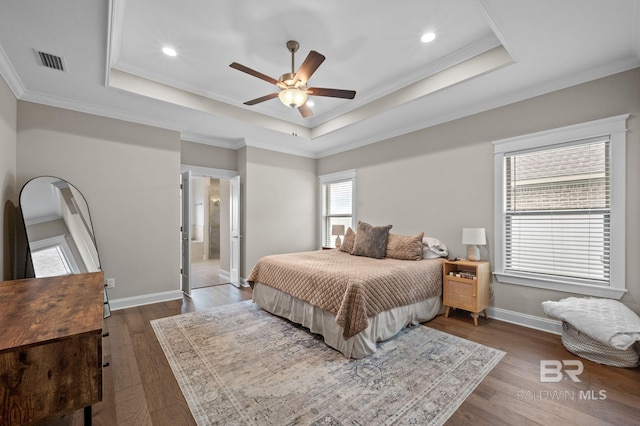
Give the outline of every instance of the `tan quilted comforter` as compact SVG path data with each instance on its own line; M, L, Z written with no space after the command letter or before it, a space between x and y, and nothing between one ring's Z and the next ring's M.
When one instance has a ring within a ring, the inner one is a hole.
M389 309L414 303L433 297L442 296L442 259L411 261L386 258L378 259L356 256L337 250L318 251L264 256L255 266L247 280L252 285L257 282L273 287L324 310L335 314L337 324L343 328L343 336L346 340L367 328L369 318Z

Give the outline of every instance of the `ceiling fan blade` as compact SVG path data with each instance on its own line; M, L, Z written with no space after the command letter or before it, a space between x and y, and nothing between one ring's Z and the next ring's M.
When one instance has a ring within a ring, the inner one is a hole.
M348 99L354 99L355 95L356 95L356 91L351 90L347 90L324 88L308 88L307 91L308 95L319 96L332 97Z
M310 107L306 104L306 103L298 107L298 109L303 117L305 118L309 117L313 115L313 113Z
M269 100L278 97L278 93L273 93L245 102L244 103L245 105L249 105L250 106Z
M298 70L296 74L295 79L304 83L306 83L312 75L322 63L325 59L325 56L317 52L312 50L308 55Z
M278 85L279 81L273 78L252 69L238 63L234 62L229 65L233 68L263 80L273 84Z

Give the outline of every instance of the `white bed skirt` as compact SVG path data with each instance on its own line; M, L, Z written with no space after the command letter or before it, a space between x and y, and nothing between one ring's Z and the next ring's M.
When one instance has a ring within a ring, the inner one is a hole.
M312 332L322 335L326 344L338 350L347 357L354 358L363 358L375 352L377 343L388 339L396 335L402 328L432 319L442 310L442 304L441 297L435 297L413 304L392 309L381 313L374 317L369 319L369 325L365 330L346 340L342 337L343 329L335 322L335 315L323 310L272 287L256 282L253 287L253 301L266 311L306 327Z

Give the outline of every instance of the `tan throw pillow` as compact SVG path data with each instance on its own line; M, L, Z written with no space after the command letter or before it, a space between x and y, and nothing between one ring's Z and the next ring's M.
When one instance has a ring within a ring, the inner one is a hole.
M356 236L356 233L351 229L353 228L349 227L346 232L342 243L339 249L339 250L350 254L353 249Z
M403 260L422 260L422 240L424 233L413 236L407 236L389 233L388 237L386 253L386 257Z
M382 226L373 226L359 220L357 229L354 247L351 253L352 255L363 256L379 259L384 258L386 253L386 249L389 230L392 228L392 225Z

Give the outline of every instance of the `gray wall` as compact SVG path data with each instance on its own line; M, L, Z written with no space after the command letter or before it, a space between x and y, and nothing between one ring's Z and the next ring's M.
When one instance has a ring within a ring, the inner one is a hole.
M181 163L184 165L189 165L227 170L237 170L237 150L223 148L197 143L181 141Z
M180 138L176 132L25 102L19 100L17 134L17 182L18 188L34 176L51 175L65 179L77 187L85 196L90 210L100 257L105 276L116 278L116 288L109 292L110 298L115 299L179 290L180 247L178 234L179 224L179 208Z
M17 100L3 78L0 78L0 194L2 217L0 232L0 280L10 280L13 274L15 258L13 254L14 230L16 226L15 221L15 208L18 204L16 188L17 112Z
M244 242L245 252L242 276L246 277L256 263L262 256L279 253L315 250L318 246L316 239L317 220L316 201L317 186L316 169L316 160L246 146L246 163L244 193Z
M493 257L493 147L490 141L622 114L629 113L627 142L627 292L622 301L636 311L640 312L640 263L640 184L640 98L640 68L630 71L471 116L319 160L318 175L355 168L357 172L357 214L359 219L375 224L393 224L393 232L408 234L424 231L426 235L437 237L444 241L455 255L465 256L465 248L461 243L462 227L486 227L488 245L482 248L482 258ZM494 283L495 295L492 305L504 309L537 316L544 316L540 304L544 300L556 300L568 294L513 285Z
M4 202L17 203L17 190L31 177L49 174L67 179L82 191L90 206L105 275L116 278L116 289L109 293L113 299L178 289L180 241L174 228L179 227L179 191L177 185L180 163L238 171L241 178L242 228L242 276L246 277L261 255L317 249L317 175L357 168L357 218L376 224L393 224L395 233L414 234L421 231L447 242L453 254L464 255L465 247L460 243L462 227L486 227L490 244L483 248L483 257L493 256L493 149L490 141L626 113L632 114L628 122L627 265L628 293L622 300L633 309L640 312L640 282L634 279L640 274L640 219L640 142L640 68L631 71L556 92L315 161L247 146L236 151L181 141L175 132L18 101L0 78L0 187ZM567 296L557 292L495 283L494 306L541 317L540 301ZM2 230L2 274L8 278L6 224Z

